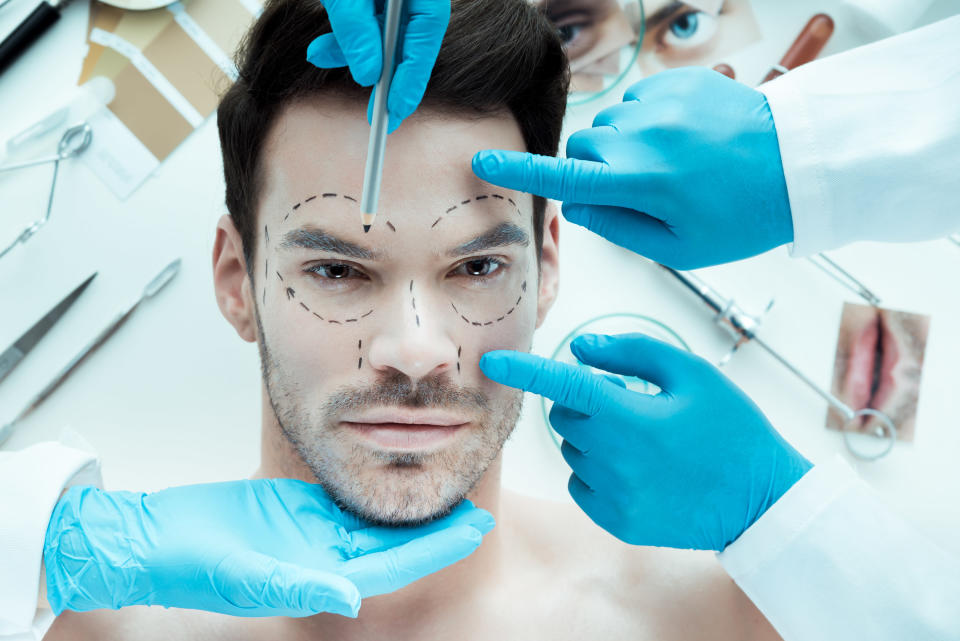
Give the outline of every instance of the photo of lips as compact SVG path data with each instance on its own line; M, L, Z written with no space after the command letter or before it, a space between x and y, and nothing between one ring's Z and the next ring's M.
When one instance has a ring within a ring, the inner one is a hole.
M843 309L839 331L832 387L832 393L854 410L869 408L882 412L891 418L897 428L897 440L913 441L924 355L930 323L929 316L850 303L846 303ZM827 415L827 428L839 430L852 430L868 434L876 433L879 426L877 417L863 416L848 425L840 412L830 408Z

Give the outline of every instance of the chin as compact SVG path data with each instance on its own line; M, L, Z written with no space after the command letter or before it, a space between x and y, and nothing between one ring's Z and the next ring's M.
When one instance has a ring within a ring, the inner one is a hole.
M352 478L323 479L321 483L341 508L375 525L399 527L420 525L446 516L461 502L474 483L458 474L449 474L428 462L411 460L410 455L398 455L393 461L367 469Z

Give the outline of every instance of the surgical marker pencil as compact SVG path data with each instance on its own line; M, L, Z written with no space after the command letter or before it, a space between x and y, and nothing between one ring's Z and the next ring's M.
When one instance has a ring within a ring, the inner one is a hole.
M361 199L361 216L364 232L368 232L375 218L378 205L382 176L384 155L389 123L389 115L387 109L387 102L394 70L403 0L387 0L385 22L383 32L383 65L380 77L376 84L373 108Z

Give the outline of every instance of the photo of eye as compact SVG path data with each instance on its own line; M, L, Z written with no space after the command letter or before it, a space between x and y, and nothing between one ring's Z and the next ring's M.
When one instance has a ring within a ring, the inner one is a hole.
M613 84L632 63L636 56L638 39L643 30L642 6L640 0L539 0L539 4L556 28L564 44L570 63L572 92L598 92Z
M889 416L897 427L897 439L901 441L913 441L924 355L930 324L929 316L850 303L846 303L843 309L839 331L831 392L854 410L872 408ZM830 429L873 433L877 427L877 417L865 416L854 423L846 425L840 413L832 409L827 412L826 426Z
M644 0L645 29L640 53L637 61L645 77L673 67L700 65L711 65L723 58L739 51L761 39L761 32L749 0L727 0L720 2L685 2L665 0Z

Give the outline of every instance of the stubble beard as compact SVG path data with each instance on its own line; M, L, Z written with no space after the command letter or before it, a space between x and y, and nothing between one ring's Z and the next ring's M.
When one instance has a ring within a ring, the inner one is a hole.
M283 434L319 483L340 508L376 525L401 526L419 525L445 516L471 491L497 457L519 418L523 396L519 390L511 390L505 398L494 405L486 395L476 389L454 385L446 375L420 380L414 388L409 377L399 373L381 378L376 385L368 387L342 387L336 390L317 408L305 407L301 400L305 391L285 373L270 351L257 313L258 342L263 379L272 409ZM354 437L337 420L346 410L379 407L439 407L459 409L476 418L466 428L470 434L457 436L457 446L430 453L381 451L353 441Z

